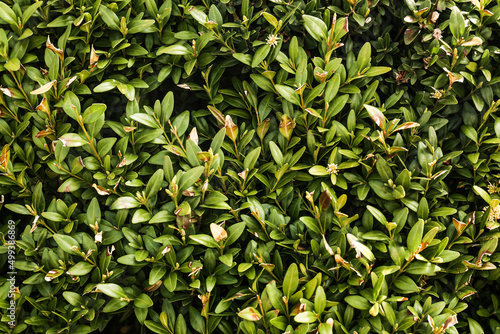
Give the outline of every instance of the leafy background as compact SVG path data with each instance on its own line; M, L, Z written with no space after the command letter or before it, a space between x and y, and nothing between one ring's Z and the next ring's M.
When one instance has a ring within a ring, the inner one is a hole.
M240 1L0 1L0 114L2 219L17 221L16 328L8 326L9 286L5 276L0 279L0 330L10 333L86 333L113 330L164 333L389 333L498 332L498 245L500 136L498 44L500 4L489 0L457 1ZM8 267L7 245L0 246L0 265ZM5 242L7 223L0 228Z

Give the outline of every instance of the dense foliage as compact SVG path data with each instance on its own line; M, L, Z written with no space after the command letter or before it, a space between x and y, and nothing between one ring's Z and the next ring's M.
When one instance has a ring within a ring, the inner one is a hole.
M371 0L292 1L282 0L161 0L80 0L58 1L0 0L0 169L1 221L0 331L10 333L87 333L104 330L137 333L321 333L500 333L498 246L500 210L500 100L499 35L500 3L488 0L457 1ZM15 221L16 257L9 257L9 220ZM12 291L8 273L16 270L16 285ZM9 316L11 301L15 301L15 321Z

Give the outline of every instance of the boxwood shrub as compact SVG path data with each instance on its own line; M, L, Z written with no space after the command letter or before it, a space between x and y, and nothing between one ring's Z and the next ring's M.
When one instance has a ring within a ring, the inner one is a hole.
M224 333L264 334L295 333L500 333L498 250L500 207L500 132L499 1L484 0L219 0L66 0L0 0L0 267L0 331L8 333Z

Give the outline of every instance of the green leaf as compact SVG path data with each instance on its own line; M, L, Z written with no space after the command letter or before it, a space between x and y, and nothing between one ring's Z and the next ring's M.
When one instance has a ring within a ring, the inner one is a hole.
M244 169L252 170L254 168L257 161L260 156L261 150L261 146L257 147L248 153L244 160Z
M194 7L190 7L188 10L191 15L199 24L204 25L208 20L207 16L205 13L198 9Z
M14 72L19 70L21 65L21 64L18 58L16 57L14 57L8 60L4 65L6 70L12 71ZM1 12L1 8L0 10Z
M482 197L481 198L489 205L491 202L491 198L489 194L483 189L478 186L474 185L473 187L474 193Z
M233 57L240 61L241 62L249 66L253 65L252 64L252 55L248 54L238 53L233 53Z
M371 67L363 74L368 77L372 77L384 74L389 72L393 69L389 67L376 66L372 66L374 67Z
M345 300L348 304L356 309L363 310L368 310L371 308L371 304L363 297L358 295L353 295L345 297Z
M393 178L393 174L391 169L389 165L385 159L381 156L378 156L377 162L376 163L376 167L377 171L384 181L392 180Z
M202 245L211 248L219 248L219 244L217 243L213 237L205 234L198 234L196 235L190 235L189 238L196 244Z
M138 297L134 299L134 306L140 308L148 308L153 306L153 302L151 298L147 295L143 293L138 296Z
M462 132L470 139L476 143L478 142L478 135L476 131L472 126L464 125L461 128Z
M483 334L485 333L483 329L479 323L475 320L471 318L467 318L469 326L470 334Z
M270 148L271 154L276 163L281 167L283 164L283 154L278 146L272 141L268 143Z
M457 40L461 38L465 31L465 20L460 10L456 5L452 9L450 16L449 23L450 29L453 35Z
M321 42L327 38L327 32L328 28L324 22L324 21L316 17L308 15L303 15L304 22L304 26L309 34L313 37L316 41Z
M93 104L87 108L83 114L83 121L85 124L89 124L94 122L98 120L105 112L107 107L105 104L99 103L95 103Z
M427 199L424 197L422 197L418 205L417 213L417 217L421 219L426 220L428 217L429 213L429 209Z
M204 170L204 166L197 166L185 172L184 173L180 179L178 183L179 187L179 191L181 192L185 190L195 183L195 182L202 174Z
M225 242L225 247L226 247L232 244L238 240L243 232L244 232L246 226L245 222L240 222L242 223L237 223L230 226L227 230L227 232L228 236Z
M189 124L190 114L191 113L187 110L175 117L175 118L172 122L173 127L177 129L177 134L179 137L183 135L187 129Z
M441 271L441 268L436 265L426 262L418 261L416 262L412 262L404 271L409 274L420 275L425 275L432 276L436 274L437 272Z
M32 215L30 211L23 206L18 204L5 204L5 207L9 210L16 213L23 215Z
M79 180L75 178L70 178L61 184L57 190L59 192L72 192L78 190L82 185L82 181Z
M445 207L439 207L441 208L433 209L429 216L438 217L443 216L441 217L451 216L457 213L457 209L453 208Z
M150 20L141 20L133 22L131 22L128 28L128 34L134 34L144 32L150 27L155 24L155 20L154 20L148 19Z
M282 313L286 313L286 308L285 304L283 300L283 293L275 286L275 282L270 282L272 283L267 284L265 290L270 301L272 306L277 310Z
M164 174L163 169L158 169L150 178L150 179L147 184L145 191L146 198L150 198L157 194L160 189L164 178Z
M369 205L367 205L367 208L372 215L374 217L381 223L385 225L387 222L387 220L383 213L376 208Z
M197 311L194 307L190 306L189 309L190 319L190 323L194 330L198 332L199 333L205 333L205 320L198 310Z
M418 293L420 290L414 280L407 276L402 276L398 277L394 282L395 287L397 287L400 291L401 289L400 293L408 294L411 293Z
M185 44L174 44L176 45L164 46L160 47L157 52L156 54L159 55L165 54L176 55L191 55L192 53L191 49Z
M146 320L144 323L145 326L150 330L155 333L160 334L171 334L171 332L167 331L162 325L154 321L150 320Z
M41 2L36 2L32 4L27 8L23 11L22 18L22 24L24 25L29 20L39 7L40 7L44 4Z
M187 327L185 319L183 315L179 313L176 319L174 330L174 333L182 334L186 334L187 332Z
M17 16L10 6L1 1L0 2L0 18L9 24L13 25L17 25Z
M267 44L262 46L254 53L251 64L251 67L254 68L256 67L266 58L270 51L271 47L271 46Z
M314 218L307 216L303 217L300 217L300 221L309 229L318 234L321 234L320 228L318 227L318 223Z
M318 286L316 290L316 292L314 302L314 306L316 313L320 315L322 314L326 307L326 295L324 290L322 286Z
M118 17L112 10L108 8L104 5L101 5L99 8L100 16L107 26L113 30L120 30L120 21Z
M61 249L67 253L76 255L80 255L80 253L78 250L80 246L79 245L77 241L71 237L67 235L58 234L54 234L53 237L56 242Z
M238 316L246 320L251 321L257 321L261 319L263 317L262 316L258 310L252 307L247 307L238 313Z
M420 219L419 219L411 229L408 235L407 240L408 249L411 254L414 254L418 249L421 243L423 235L424 225L424 220Z
M152 285L159 281L160 280L165 276L167 270L166 267L162 266L156 266L154 267L153 267L149 275L149 284Z
M129 209L137 207L141 205L135 198L131 197L119 197L110 207L110 209L113 210Z
M364 70L369 64L371 60L371 44L367 41L363 46L358 53L357 64L358 62L358 69L360 72Z
M296 93L294 89L288 86L282 85L275 85L275 87L279 94L288 101L296 105L300 106L301 104L299 95Z
M112 283L100 283L95 286L95 288L99 290L101 292L111 297L116 298L127 298L127 296L124 291L122 287L120 285Z
M285 296L289 298L294 294L297 289L299 280L298 268L296 263L292 263L289 267L285 275L285 277L283 283L283 292Z
M322 166L315 165L317 166L314 166L309 169L309 173L312 175L317 176L328 176L329 174L326 167Z
M316 315L313 312L309 311L305 311L298 314L294 317L294 320L299 323L314 323L317 319Z
M88 144L88 142L79 135L75 133L67 133L58 138L60 139L64 147L79 147L83 145Z
M65 220L65 218L61 215L59 213L51 212L43 212L41 215L45 218L52 221L57 222L61 222Z
M70 305L79 307L82 305L84 305L84 301L83 297L79 294L71 291L64 291L62 294L64 298Z
M83 276L89 273L93 268L93 267L90 263L86 262L78 262L77 264L71 267L68 271L68 275L77 276Z
M155 129L159 128L159 124L158 123L153 116L143 113L137 113L130 116L132 119L138 122L151 128L155 128Z

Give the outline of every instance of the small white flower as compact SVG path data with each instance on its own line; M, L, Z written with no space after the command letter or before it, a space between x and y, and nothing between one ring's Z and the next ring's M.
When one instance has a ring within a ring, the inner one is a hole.
M95 235L95 243L102 243L102 237L103 231L100 232Z
M279 37L277 35L271 34L270 36L269 34L266 40L266 43L271 46L273 47L277 46L279 41Z
M338 173L338 165L334 163L330 163L332 164L328 164L327 168L327 172L330 174L334 174L337 175Z

